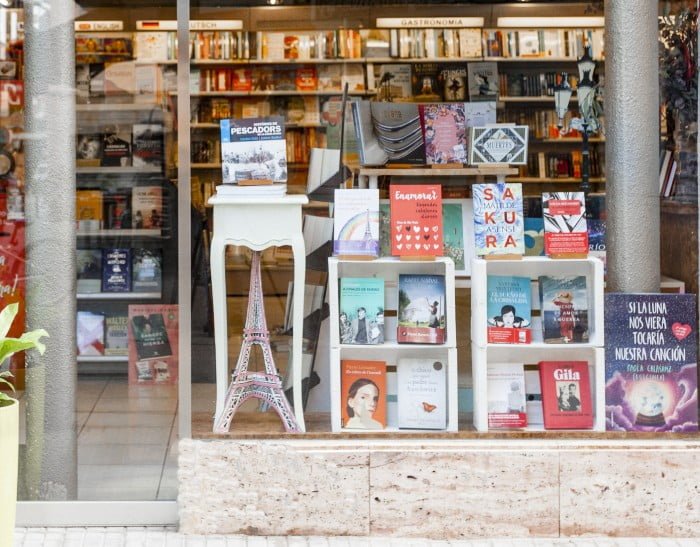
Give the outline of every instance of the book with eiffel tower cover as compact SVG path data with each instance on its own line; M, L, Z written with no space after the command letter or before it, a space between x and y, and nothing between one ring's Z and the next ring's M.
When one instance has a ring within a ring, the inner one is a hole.
M336 189L335 193L333 253L337 256L359 256L378 257L380 248L379 243L379 191L375 189Z
M436 185L390 185L390 215L392 256L443 256L443 226L441 185Z

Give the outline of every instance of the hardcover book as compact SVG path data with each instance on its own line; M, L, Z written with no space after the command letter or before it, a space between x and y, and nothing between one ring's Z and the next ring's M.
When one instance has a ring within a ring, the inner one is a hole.
M540 306L542 317L543 335L545 343L586 343L589 339L588 302L586 276L565 276L559 277L539 276Z
M296 80L295 78L296 89L300 91L316 91L318 87L318 78L316 68L313 66L302 66L296 68Z
M247 67L236 67L231 72L231 88L233 91L244 92L248 92L252 90L253 86L253 77L252 70Z
M626 294L610 293L605 295L605 379L606 430L615 431L678 432L698 432L697 312L694 294Z
M487 280L487 339L488 343L526 344L531 342L531 283L528 277L488 275Z
M101 149L102 151L101 166L114 167L122 166L123 167L131 165L131 136L130 132L121 130L117 128L104 132Z
M479 102L468 102L464 104L465 110L465 124L467 128L476 127L481 127L496 124L497 120L497 107L495 101L483 101Z
M80 356L100 356L104 354L104 324L105 319L104 315L87 311L77 311L77 354Z
M336 189L334 201L335 205L334 216L334 234L333 249L334 255L355 256L368 256L375 257L379 256L379 192L375 189Z
M342 426L346 429L371 430L383 430L386 426L386 363L381 361L341 360L341 406Z
M392 256L443 256L443 234L441 185L392 185L390 187L391 230Z
M578 257L587 257L589 248L587 225L585 197L584 192L547 192L542 194L542 209L545 233L544 237L545 249L546 254L553 258Z
M153 167L162 168L164 164L164 132L163 125L159 124L134 124L132 130L132 165L135 167Z
M379 79L376 86L378 94L378 100L383 101L392 101L398 99L410 99L412 91L411 82L411 64L385 64L380 66L380 70Z
M467 160L467 147L464 103L438 103L436 104L420 104L419 109L422 129L425 142L425 156L427 165L453 163L464 164Z
M419 274L399 274L399 301L397 339L398 343L444 344L446 340L446 306L445 277L441 275Z
M346 83L348 84L348 89L350 93L355 92L361 92L365 91L365 73L362 65L356 64L344 64L341 79L341 88L344 88Z
M489 255L523 255L525 250L524 236L522 185L518 183L497 183L495 184L476 184L472 185L474 210L474 226L476 254L480 256Z
M105 318L105 355L116 356L128 356L128 317L125 315L107 315Z
M412 92L415 100L421 102L425 101L430 102L436 102L441 100L440 89L438 81L439 67L438 63L417 63L413 65L412 76Z
M545 429L591 429L593 425L593 413L590 380L589 375L589 364L585 361L541 361L539 366L543 413Z
M163 207L162 186L136 186L132 188L132 227L135 229L158 229L163 227Z
M77 293L99 293L101 290L102 268L102 253L101 249L77 249L76 253L77 265Z
M102 135L98 133L92 133L90 134L81 134L77 135L76 150L76 165L79 167L97 167L101 166L102 148Z
M441 85L443 97L445 101L459 101L464 102L467 98L467 73L466 68L461 67L459 68L446 68L441 71L439 77L439 82Z
M494 101L498 100L498 87L499 77L496 62L475 62L467 64L468 78L467 76L468 86L469 101Z
M387 154L388 158L387 163L392 164L425 165L425 147L418 105L414 103L399 103L371 101L370 108L375 135Z
M360 161L363 166L382 166L387 163L388 157L387 152L380 144L374 131L370 106L370 101L360 100L353 100L350 104L353 116L355 130L359 147L360 157Z
M438 359L418 358L399 358L397 366L398 427L404 429L443 429L447 427L446 363Z
M155 304L151 305L140 304L128 306L129 336L128 342L129 370L128 376L130 384L149 385L165 384L172 385L177 385L178 372L178 358L177 351L173 352L178 346L178 305Z
M382 344L384 340L384 280L380 278L340 278L339 318L339 335L341 344Z
M102 250L102 292L127 292L131 291L132 284L131 265L131 249L107 248Z
M147 292L160 293L162 289L162 251L158 249L134 248L132 252L133 292Z
M100 230L103 225L103 211L102 192L99 190L76 190L76 208L77 232L88 232Z
M287 147L285 139L285 121L283 117L271 116L266 118L226 119L220 121L223 184L236 184L240 181L255 180L269 180L279 183L287 183Z
M103 195L103 204L105 220L103 225L107 229L127 229L131 228L132 219L131 218L131 193L130 189L121 189L114 192L105 192Z
M342 91L342 66L339 64L323 64L318 66L318 91Z
M489 363L487 369L488 403L488 429L519 429L528 426L526 407L526 399L524 366L520 363Z
M470 127L469 164L514 164L527 165L528 134L529 126L519 126L497 125L498 126L476 127Z

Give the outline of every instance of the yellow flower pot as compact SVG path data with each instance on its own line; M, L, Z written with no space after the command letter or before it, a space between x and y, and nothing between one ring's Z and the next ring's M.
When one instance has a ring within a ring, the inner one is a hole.
M9 405L0 407L0 547L12 547L15 521L17 490L18 462L18 433L19 403L15 401Z

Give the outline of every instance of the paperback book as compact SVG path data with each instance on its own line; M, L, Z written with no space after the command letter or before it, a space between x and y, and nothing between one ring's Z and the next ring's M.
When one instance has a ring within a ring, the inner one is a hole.
M346 429L369 430L382 430L386 428L386 364L382 361L341 360L341 406L342 426Z
M161 186L136 186L132 188L132 227L135 229L159 229L163 227L163 195Z
M446 306L445 277L441 275L419 274L399 274L399 301L397 339L398 343L436 344L444 344L446 340Z
M526 407L525 376L523 363L489 363L487 369L488 401L487 405L488 411L488 429L520 429L528 426Z
M78 311L76 320L77 326L77 356L99 356L104 355L104 335L105 319L104 315L87 311Z
M494 184L476 184L472 185L474 213L474 227L476 252L477 256L492 255L521 255L525 252L522 186L518 183L498 183Z
M545 232L544 236L545 250L546 254L553 258L564 258L569 257L576 258L587 257L589 248L586 214L585 196L583 192L547 192L542 194L542 210Z
M237 184L243 181L271 181L275 183L287 183L287 147L285 139L285 119L277 115L264 118L232 119L224 119L220 121L223 184Z
M335 189L334 229L333 248L334 255L347 256L364 256L375 257L379 256L379 191L375 189Z
M439 359L417 358L402 358L398 360L397 369L398 427L402 429L436 429L441 430L447 428L446 364Z
M499 78L496 62L475 62L467 64L468 78L467 76L469 101L494 101L498 100Z
M698 432L697 314L694 294L628 294L610 293L605 295L605 379L606 430L615 431L678 432Z
M441 185L392 185L389 190L390 194L392 256L443 256L443 230Z
M383 344L385 335L384 328L384 280L380 278L346 278L340 278L339 321L339 338L341 344Z
M418 105L414 103L401 103L370 101L370 109L374 131L377 139L387 155L387 164L425 165L425 146Z
M99 133L91 133L89 134L80 134L77 136L76 149L76 163L77 167L97 167L101 166L102 150L102 135Z
M487 343L527 344L531 342L531 283L528 277L488 275L487 280Z
M114 128L104 133L101 149L102 149L101 166L114 167L120 166L125 167L131 165L131 135L129 131L124 131L119 128Z
M588 298L586 276L565 276L559 277L539 276L540 307L542 316L543 337L545 343L557 343L561 344L576 343L587 343L589 339Z
M474 126L470 128L469 147L469 163L473 165L482 164L504 164L527 165L528 153L528 142L529 126L506 125L502 124L493 126L480 127Z
M412 93L415 100L419 102L436 102L440 100L440 89L438 81L439 67L438 63L417 63L413 65L412 76Z
M588 361L541 361L539 366L544 424L545 429L591 429L593 425L593 413Z
M105 355L114 356L128 356L128 316L124 315L107 315L105 318Z
M467 162L467 140L465 120L465 108L464 103L438 103L436 104L420 104L419 109L422 129L425 142L425 153L426 163L430 165L437 164L448 164L452 163L463 164Z
M133 292L139 292L160 293L162 290L162 249L156 249L134 248L132 254Z
M466 68L460 67L446 68L440 72L439 79L442 89L442 94L445 101L459 101L463 102L467 100L467 72Z
M164 129L162 124L134 124L132 128L132 165L135 167L149 167L162 169L164 165Z
M102 292L127 292L131 291L132 284L131 265L131 250L127 248L104 248L102 251Z
M103 193L104 225L105 229L115 230L116 229L128 229L132 227L131 206L131 189L120 189L117 191Z
M128 341L129 371L128 375L130 384L149 385L163 384L176 385L178 376L178 359L177 352L173 352L173 348L178 348L178 305L158 304L151 305L140 304L128 306L129 337Z
M93 232L102 229L103 225L103 207L102 192L99 190L76 190L76 208L77 232Z
M382 64L380 68L379 78L376 85L378 94L378 100L383 101L393 101L397 99L410 99L412 91L411 80L411 64Z
M101 290L102 268L102 249L77 249L76 253L77 265L76 269L77 273L77 293L99 293Z

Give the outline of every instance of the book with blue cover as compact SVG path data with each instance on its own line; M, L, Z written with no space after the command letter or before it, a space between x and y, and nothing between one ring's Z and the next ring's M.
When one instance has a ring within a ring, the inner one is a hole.
M446 340L446 304L445 275L417 274L399 274L398 317L397 342L402 343L431 344L444 344Z
M131 250L127 248L106 248L102 250L102 292L130 292L132 288L131 254Z
M384 278L340 278L339 316L339 335L341 344L380 344L384 342Z
M559 277L539 276L540 306L542 317L544 343L587 343L589 339L588 302L587 282L585 276L563 276Z
M529 277L488 275L487 280L487 342L492 343L531 343L531 283Z

